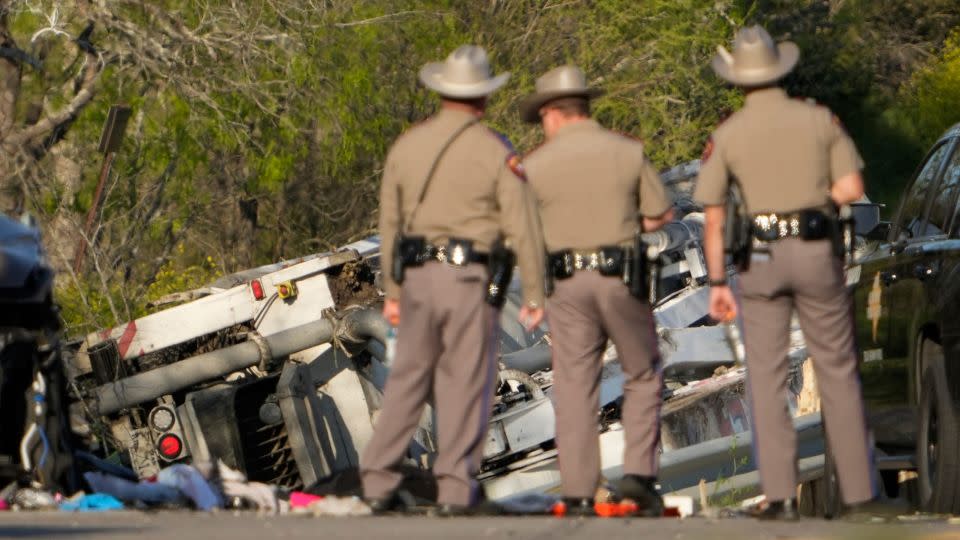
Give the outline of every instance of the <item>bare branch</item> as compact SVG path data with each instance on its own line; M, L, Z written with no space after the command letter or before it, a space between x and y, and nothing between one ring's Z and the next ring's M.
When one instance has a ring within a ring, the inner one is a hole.
M85 72L77 92L68 104L62 108L42 118L34 124L13 133L3 142L8 145L21 145L49 133L55 128L64 124L73 118L85 105L91 101L94 95L95 86L100 74L100 64L95 54L85 51Z
M340 23L335 23L334 26L340 28L373 24L400 17L422 14L428 14L432 13L420 10L408 10L384 15L366 19L355 21Z

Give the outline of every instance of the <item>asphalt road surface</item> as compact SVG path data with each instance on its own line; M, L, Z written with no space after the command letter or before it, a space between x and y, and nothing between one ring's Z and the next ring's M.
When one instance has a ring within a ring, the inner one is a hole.
M677 540L710 539L818 539L835 538L868 540L921 539L960 539L960 523L934 518L906 522L859 524L811 519L793 523L772 523L741 519L714 520L702 518L646 520L636 519L571 519L532 517L462 518L450 519L423 517L318 518L294 515L270 517L247 513L146 512L125 511L121 512L75 514L52 512L0 512L0 538L60 538L74 540L96 539L183 540L191 538L241 540L266 540L280 538L343 539L409 539L422 540L456 538L509 539L513 540L576 539L606 540L659 538Z

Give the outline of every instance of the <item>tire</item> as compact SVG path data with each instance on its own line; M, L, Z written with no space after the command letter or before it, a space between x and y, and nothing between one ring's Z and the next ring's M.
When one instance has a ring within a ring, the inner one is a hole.
M797 504L800 515L807 517L819 517L827 519L831 519L839 515L842 509L842 500L832 455L825 440L823 473L820 477L802 484L800 491L800 499Z
M839 482L835 461L829 446L829 441L825 436L824 443L824 459L823 472L821 477L811 482L810 488L813 501L809 506L812 511L811 515L829 520L840 517L846 510ZM870 468L875 483L880 491L875 495L886 499L888 492L882 480L881 472L874 466Z
M948 393L943 363L935 362L927 366L923 374L919 399L919 424L916 449L919 501L921 510L931 512L949 514L956 513L960 508L960 494L957 484L960 479L960 441L956 417L951 399Z
M829 519L839 516L843 507L842 500L836 468L832 454L829 448L829 444L825 444L823 476L817 481L817 490L816 495L817 503L817 515Z

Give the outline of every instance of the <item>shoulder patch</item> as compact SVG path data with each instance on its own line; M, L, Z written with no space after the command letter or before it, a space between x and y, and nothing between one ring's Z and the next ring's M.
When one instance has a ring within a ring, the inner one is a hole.
M519 180L523 181L527 180L524 167L521 158L516 153L512 152L506 158L505 162L507 166Z

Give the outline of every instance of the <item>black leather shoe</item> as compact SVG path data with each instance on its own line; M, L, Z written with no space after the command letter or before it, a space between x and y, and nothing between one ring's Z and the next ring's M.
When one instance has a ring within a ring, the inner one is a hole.
M565 506L565 516L570 517L591 517L596 515L593 498L564 497L560 500Z
M628 500L634 502L638 507L638 511L632 515L642 517L662 517L664 510L663 499L656 489L656 477L627 474L622 477L617 487L618 494L622 500Z
M796 502L793 498L777 501L769 501L763 508L756 508L746 512L747 516L760 520L795 521L799 519Z

